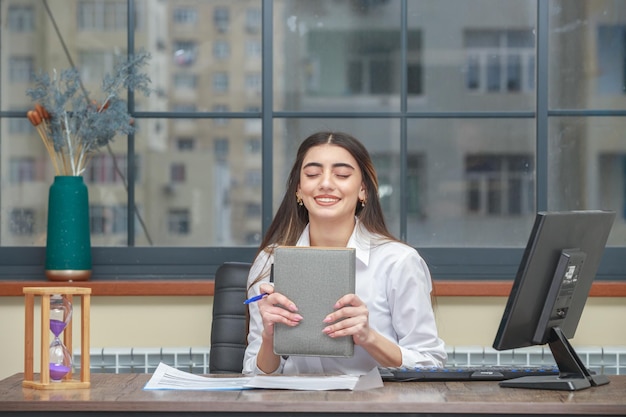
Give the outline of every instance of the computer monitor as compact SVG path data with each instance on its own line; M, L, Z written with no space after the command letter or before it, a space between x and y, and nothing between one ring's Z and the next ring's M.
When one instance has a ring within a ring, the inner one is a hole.
M574 335L605 247L615 215L612 211L586 210L587 211L538 212L533 227L508 299L493 345L496 351L548 344L559 370L559 375L533 376L522 377L501 382L500 386L574 391L592 386L609 383L607 376L593 374L587 369L569 342Z

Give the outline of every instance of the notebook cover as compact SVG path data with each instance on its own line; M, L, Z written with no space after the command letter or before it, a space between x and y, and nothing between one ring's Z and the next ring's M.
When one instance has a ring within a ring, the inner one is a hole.
M279 247L275 249L274 270L274 285L276 290L291 299L298 307L298 313L304 317L298 326L292 327L277 323L274 329L274 352L278 355L340 357L351 357L354 352L353 340L351 336L336 338L330 338L321 331L328 325L322 321L332 311L337 300L346 294L355 292L355 248L301 247Z

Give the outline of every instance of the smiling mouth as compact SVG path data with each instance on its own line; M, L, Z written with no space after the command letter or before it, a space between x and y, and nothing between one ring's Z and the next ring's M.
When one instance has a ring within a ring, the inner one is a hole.
M339 198L321 197L317 197L314 199L318 202L323 203L332 203L336 202L340 200Z

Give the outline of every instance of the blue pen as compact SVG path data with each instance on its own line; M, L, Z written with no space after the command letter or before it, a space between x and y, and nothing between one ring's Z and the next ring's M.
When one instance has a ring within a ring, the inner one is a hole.
M244 301L244 305L245 303L246 305L260 300L267 295L269 294L267 293L262 293L258 295L250 298Z

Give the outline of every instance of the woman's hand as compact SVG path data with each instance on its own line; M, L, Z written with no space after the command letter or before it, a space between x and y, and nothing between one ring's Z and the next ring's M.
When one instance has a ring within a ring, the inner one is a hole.
M262 336L265 339L273 337L275 323L282 323L292 327L298 325L302 319L301 315L297 313L298 309L294 303L282 294L274 291L274 287L269 284L261 284L260 289L261 293L269 294L258 301L258 305L264 327Z
M369 313L367 307L359 297L354 294L347 294L338 300L334 307L335 311L325 317L324 322L330 324L322 332L333 338L351 335L355 344L360 345L366 344L373 335L374 332L369 328Z

